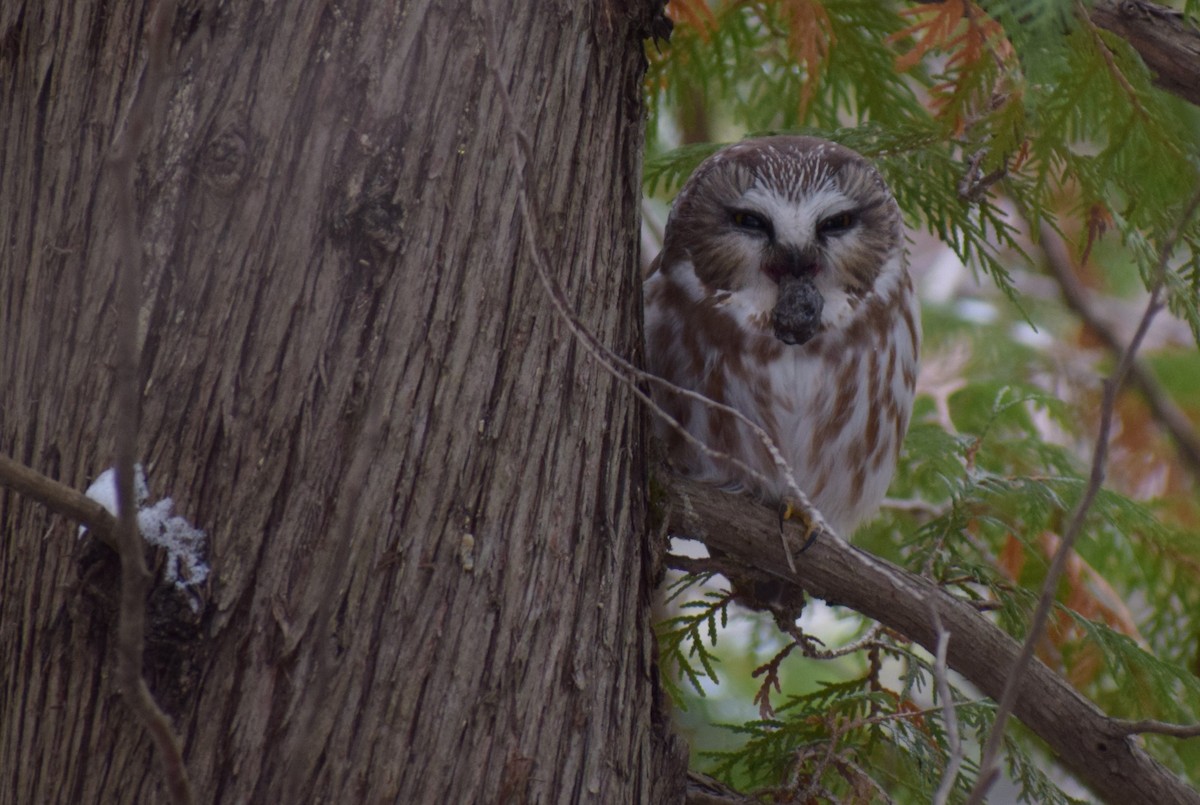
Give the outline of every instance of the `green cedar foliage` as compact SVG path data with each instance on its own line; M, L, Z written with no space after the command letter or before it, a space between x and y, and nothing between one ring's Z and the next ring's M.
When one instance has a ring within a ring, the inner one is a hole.
M1200 110L1154 88L1143 62L1125 41L1094 26L1079 3L1042 1L908 4L859 0L673 0L675 31L669 44L649 47L647 195L667 202L704 157L745 134L805 132L840 141L873 159L890 184L911 228L933 234L1001 295L986 299L989 317L967 316L955 300L925 304L923 362L946 376L925 382L890 496L916 505L891 507L857 533L855 543L940 581L955 594L987 604L1001 628L1022 639L1058 535L1085 488L1100 392L1098 379L1114 366L1080 344L1078 322L1053 293L1030 294L1013 277L1041 272L1040 226L1059 232L1104 294L1133 301L1161 281L1169 309L1200 339ZM659 626L659 650L667 689L689 713L695 765L771 802L807 793L816 801L929 802L942 779L950 747L928 655L899 636L884 634L859 653L833 661L808 658L761 617L731 606L721 578L682 577L671 591L671 616ZM1200 495L1133 391L1121 396L1117 432L1131 444L1114 450L1109 483L1092 506L1039 656L1114 717L1197 723L1200 713ZM1008 730L1006 772L1025 802L1070 802L1073 792L1036 739L1018 725ZM953 694L966 757L951 801L961 800L972 783L995 705L955 687ZM1194 348L1142 355L1196 422L1200 361ZM1163 763L1200 786L1200 741L1149 736L1146 744ZM832 616L843 632L861 636L870 625L840 609ZM742 620L742 639L723 639Z

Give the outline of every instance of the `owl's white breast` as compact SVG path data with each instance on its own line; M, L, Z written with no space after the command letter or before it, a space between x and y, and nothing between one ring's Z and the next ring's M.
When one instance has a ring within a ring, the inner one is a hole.
M762 316L774 303L760 288L709 295L689 263L679 263L655 274L646 284L646 331L650 371L678 385L706 395L738 410L768 433L797 483L840 535L848 537L862 519L875 511L887 490L911 411L919 342L916 303L907 274L898 262L884 269L872 294L853 300L845 295L826 300L827 329L807 344L789 347L775 340ZM750 472L703 450L659 422L656 427L669 446L673 462L690 475L730 489L745 489L775 501L789 495L788 473L780 469L753 429L695 400L678 398L659 389L654 396L682 424L693 438L748 467Z

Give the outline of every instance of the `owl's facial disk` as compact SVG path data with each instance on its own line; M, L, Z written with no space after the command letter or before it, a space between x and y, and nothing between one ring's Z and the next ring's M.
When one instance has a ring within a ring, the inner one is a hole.
M831 276L830 249L836 249L836 241L856 228L859 220L851 201L832 188L821 188L805 205L781 198L753 187L729 211L729 218L737 236L746 240L758 254L757 263L761 272L775 287L774 303L770 312L770 321L776 338L789 345L800 345L809 341L820 331L825 300L821 287L838 286L844 282L843 277Z
M881 276L902 272L903 231L898 208L876 170L862 156L833 143L809 137L779 136L747 140L717 152L695 171L677 200L667 224L661 262L665 270L686 262L711 303L737 312L744 324L789 344L802 344L851 320L859 300L871 293Z

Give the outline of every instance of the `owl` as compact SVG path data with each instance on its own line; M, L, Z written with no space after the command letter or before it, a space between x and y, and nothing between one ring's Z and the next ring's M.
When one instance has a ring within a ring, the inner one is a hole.
M655 426L674 468L689 476L731 490L745 490L766 501L786 502L791 486L778 458L835 532L848 538L859 523L877 509L892 478L912 409L920 338L918 303L906 265L904 229L899 208L877 170L858 153L827 140L798 136L773 136L746 140L718 151L696 169L675 201L667 223L663 248L652 264L644 286L646 354L649 372L695 394L684 396L659 383L652 384L653 399L689 434L713 452L706 452L660 417ZM732 407L765 431L777 449L775 456L752 427L695 395Z

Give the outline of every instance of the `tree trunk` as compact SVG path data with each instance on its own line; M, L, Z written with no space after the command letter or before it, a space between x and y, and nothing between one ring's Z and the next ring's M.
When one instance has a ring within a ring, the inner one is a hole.
M641 416L629 391L588 358L552 307L530 257L540 247L581 321L620 356L636 357L641 293L635 252L640 168L642 33L655 11L650 0L559 3L298 3L182 3L171 33L172 62L138 166L136 208L144 252L140 319L142 416L138 448L154 497L172 496L176 511L209 533L212 572L197 615L161 581L148 600L147 681L176 726L199 802L660 802L678 800L683 771L662 724L648 619L654 576L646 534ZM106 160L145 72L146 1L17 0L0 7L0 450L79 490L112 463L114 290L120 257ZM120 697L111 670L119 567L112 554L39 505L0 489L0 803L161 801L165 789L151 743ZM523 167L512 149L514 126L530 140L537 161ZM533 232L522 229L521 187L540 212ZM497 81L511 94L511 120Z

